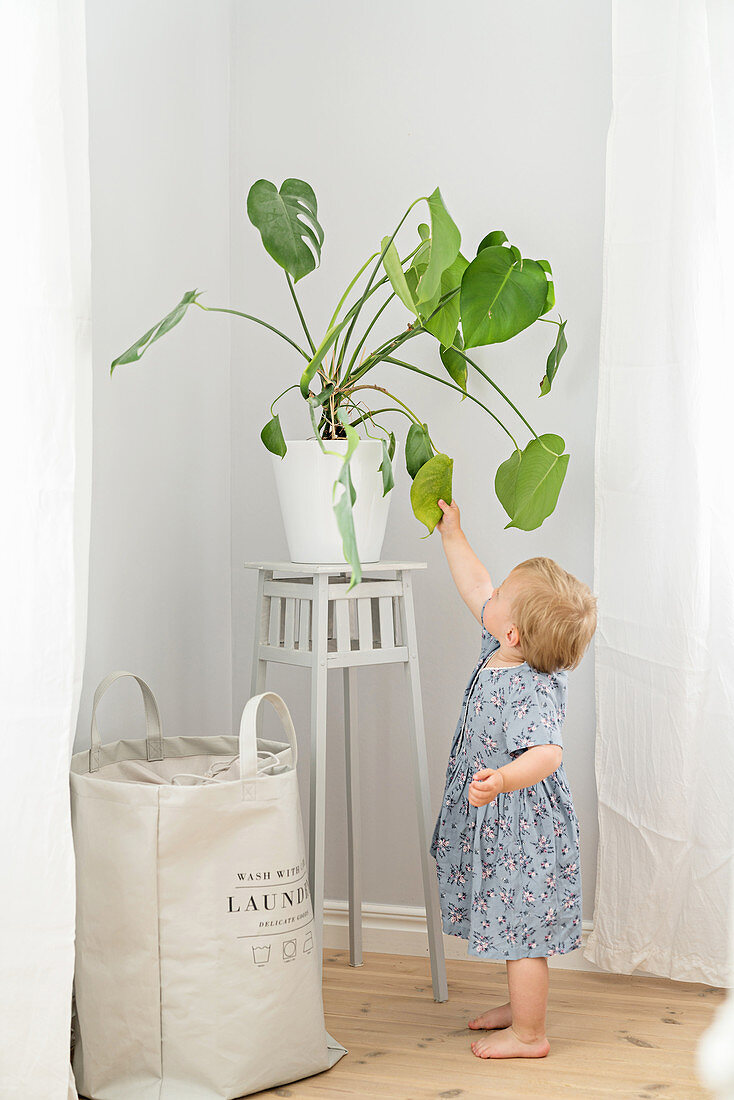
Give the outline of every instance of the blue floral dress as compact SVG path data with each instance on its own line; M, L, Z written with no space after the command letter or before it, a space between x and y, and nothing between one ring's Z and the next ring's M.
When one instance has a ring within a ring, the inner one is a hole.
M566 669L548 675L526 664L503 668L484 668L485 662L501 643L482 625L481 653L464 693L462 707L450 751L443 798L430 847L436 862L444 932L468 939L467 954L501 960L558 955L581 947L582 907L579 825L562 762L550 776L529 787L498 795L494 801L478 808L468 802L468 789L475 771L509 764L532 745L562 744L561 728L565 713L568 675Z

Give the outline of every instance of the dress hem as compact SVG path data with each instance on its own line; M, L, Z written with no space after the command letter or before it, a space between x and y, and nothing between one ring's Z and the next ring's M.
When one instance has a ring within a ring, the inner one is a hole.
M521 953L517 954L499 955L488 952L483 952L472 949L469 938L461 932L449 930L442 924L444 934L467 941L467 955L487 961L514 961L524 958L544 957L549 958L570 953L576 950L581 950L582 946L581 941L572 946L568 942L565 946L554 947L552 952L539 948L533 950L521 949Z

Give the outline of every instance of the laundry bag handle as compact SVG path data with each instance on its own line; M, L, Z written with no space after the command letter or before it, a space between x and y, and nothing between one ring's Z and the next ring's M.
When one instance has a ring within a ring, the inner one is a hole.
M100 682L95 692L92 709L91 728L91 744L89 758L89 773L99 770L101 742L97 724L96 713L99 702L110 686L119 678L129 676L136 680L141 689L145 706L147 759L151 761L164 759L164 751L161 720L157 703L149 686L140 678L131 672L117 671L110 674Z
M273 692L265 692L250 698L244 707L241 720L239 738L240 762L240 775L243 782L243 797L245 797L245 782L255 780L257 773L257 715L261 703L266 700L273 706L287 735L292 750L293 768L295 769L297 762L297 742L295 730L289 710L281 696Z

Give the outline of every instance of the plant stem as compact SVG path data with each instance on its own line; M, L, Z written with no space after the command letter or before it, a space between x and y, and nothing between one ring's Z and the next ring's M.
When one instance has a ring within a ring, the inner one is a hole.
M340 310L350 291L357 281L368 265L379 253L373 253L362 266L350 282L341 298L327 327L327 330L331 328L336 320Z
M386 407L369 411L352 423L352 427L364 420L367 415L371 417L387 411L397 411L412 420L413 418L404 409L397 407L391 407Z
M472 360L462 351L458 349L453 349L468 363L475 368L508 403L513 409L535 437L539 439L538 435L523 415L511 400L489 376Z
M385 388L376 384L362 384L364 385L352 387L348 392L348 395L358 390L366 389L372 389L377 390L385 394L392 399L407 412L414 421L422 426L422 423L416 414L403 402L392 393Z
M278 335L294 348L309 362L311 358L308 353L291 339L275 327L257 317L232 309L216 307L209 307L195 300L193 304L206 311L227 313L240 316L251 320L272 331Z
M379 254L373 253L360 268L350 282L341 297L331 318L327 327L327 335L334 325L336 321L341 308L349 294L349 293L371 261ZM337 384L339 380L339 363L337 362L333 378ZM335 350L338 343L338 337L332 350L332 367L334 366ZM376 290L380 284L378 283L374 289ZM345 319L349 317L349 311ZM386 281L387 277L380 282Z
M381 345L364 360L357 371L350 376L350 381L356 381L379 362L385 360L387 354L399 348L403 343L425 331L420 325L416 325Z
M344 382L348 379L353 366L371 330L383 311L396 295L393 291L375 316L363 335L362 339L356 348L349 362L346 373L344 377ZM401 267L409 260L413 257L423 244L422 240L419 244L400 261ZM377 285L375 289L385 282L385 277Z
M368 418L372 423L375 428L389 436L390 434L389 430L385 428L374 420L375 413L383 410L376 410L372 411L368 409L364 402L355 402L348 398L345 403L350 407L356 411L365 410L363 414L356 421L350 422L350 426L352 427ZM374 439L376 436L371 435L368 428L365 425L365 431L368 438ZM395 411L404 411L396 408ZM407 416L409 414L403 413Z
M362 297L358 303L341 350L341 358L338 363L338 368L340 368L344 353L347 346L356 322L357 317L368 295L373 282L386 253L402 225L415 205L422 201L424 197L422 196L412 202L401 219L392 235L385 246L382 250L369 278L368 282Z
M521 450L513 435L497 416L482 402L472 394L465 391L456 385L406 362L388 356L384 361L398 365L410 370L419 373L453 389L472 400L483 408L499 425L511 439L517 450Z
M384 361L386 357L382 354L384 350L393 351L408 339L428 331L424 325L429 321L458 293L460 288L455 288L441 298L435 310L423 321L417 321L409 325L407 330L379 347L364 360L359 369L351 378L354 380L360 377L379 362Z
M271 415L274 416L274 405L284 394L290 390L299 388L297 383L288 387L277 396L272 402L270 407Z
M289 273L285 271L286 280L303 328L305 334L313 354L316 352L316 348L309 332L305 319L301 310L300 305L296 296L294 286Z
M325 346L324 354L328 352L328 347L333 345L335 341L331 339L332 335L338 340L338 334L356 314L362 302L377 291L388 279L387 275L381 279L356 303L348 310L343 319L338 325L334 325L333 319L321 344L312 358L311 358L304 374L308 376L308 381L312 377L315 369L314 362L321 354L321 348ZM332 377L334 381L339 382L339 365L337 364ZM346 291L341 300L343 302L347 292ZM300 386L303 387L303 375ZM332 353L332 367L333 365L333 351Z
M378 311L370 324L367 328L361 340L355 349L347 368L347 371L344 377L345 382L349 378L352 368L358 356L360 351L364 345L371 330L386 307L396 296L393 291Z

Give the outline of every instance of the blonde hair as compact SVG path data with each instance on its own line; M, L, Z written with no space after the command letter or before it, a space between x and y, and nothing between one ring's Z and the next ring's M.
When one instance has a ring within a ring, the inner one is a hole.
M597 623L597 599L588 586L547 557L536 557L527 560L514 567L510 575L512 615L520 637L519 647L526 662L537 670L550 673L563 669L573 669L578 666L595 632Z

